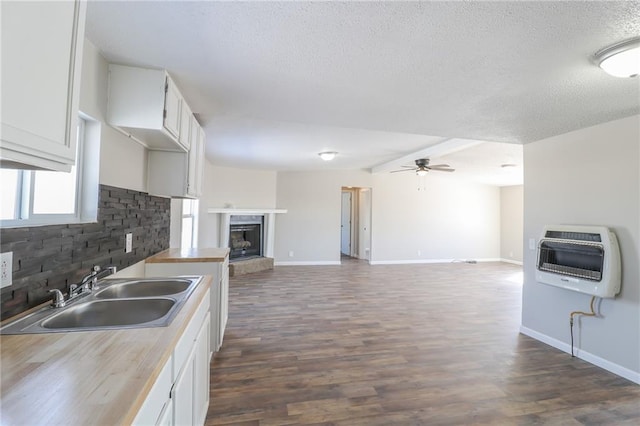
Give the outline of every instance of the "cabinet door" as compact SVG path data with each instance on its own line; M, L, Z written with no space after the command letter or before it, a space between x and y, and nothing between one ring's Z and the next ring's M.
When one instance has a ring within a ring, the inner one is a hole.
M191 146L189 152L188 171L188 175L187 179L188 183L187 188L187 195L194 197L198 197L199 195L198 191L197 176L199 150L200 138L199 136L201 129L199 125L195 119L193 119L191 129Z
M173 360L171 357L165 364L148 394L146 399L142 404L132 424L144 426L155 424L159 422L162 417L166 415L167 407L171 405L171 401L169 397L173 382L172 371Z
M46 169L68 171L75 162L77 135L77 124L86 2L77 0L60 2L1 2L1 54L2 120L0 157L6 165L12 162Z
M173 404L173 424L176 426L191 426L193 423L193 404L194 374L194 352L192 351L184 364L182 371L175 382L172 396Z
M176 139L179 138L180 130L181 107L182 99L181 95L177 88L171 79L167 75L166 82L164 128L170 132Z
M156 424L158 426L173 426L173 401L169 400L165 405L159 418Z
M221 287L222 291L221 310L222 314L221 323L221 344L222 342L228 319L229 293L229 269L228 258L221 266Z
M186 102L183 101L181 109L180 130L179 141L186 149L190 149L191 143L191 133L192 113Z
M202 187L203 175L205 156L205 144L206 140L204 131L201 127L198 136L198 152L196 160L195 181L196 191L196 196L201 196L202 192Z
M198 334L195 345L194 352L194 425L200 425L204 424L209 404L210 365L209 348L210 324L210 315L208 314Z

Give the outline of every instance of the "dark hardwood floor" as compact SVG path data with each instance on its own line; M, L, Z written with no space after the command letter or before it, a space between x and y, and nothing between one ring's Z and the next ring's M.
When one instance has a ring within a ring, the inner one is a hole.
M521 310L521 267L498 263L370 266L361 261L348 261L341 266L288 267L232 278L230 292L230 316L223 346L212 363L210 405L206 425L287 425L298 424L353 425L460 425L466 424L507 425L549 424L554 425L640 425L640 386L518 333Z

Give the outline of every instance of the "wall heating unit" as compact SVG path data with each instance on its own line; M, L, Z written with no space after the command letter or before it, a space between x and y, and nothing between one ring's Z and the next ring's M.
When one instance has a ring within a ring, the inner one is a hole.
M545 227L543 235L538 245L536 271L536 280L542 283L604 298L612 298L620 292L621 278L621 264L619 247L615 234L606 227L599 226L550 225Z

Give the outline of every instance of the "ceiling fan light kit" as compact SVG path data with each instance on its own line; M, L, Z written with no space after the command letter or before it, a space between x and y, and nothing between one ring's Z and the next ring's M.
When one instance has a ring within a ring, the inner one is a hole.
M456 170L451 168L448 164L429 165L429 158L425 158L421 159L415 159L415 166L401 166L405 169L392 171L390 172L392 173L408 171L415 171L417 176L424 177L430 171L435 171L452 172Z
M635 38L623 41L602 49L595 54L596 61L599 67L612 76L624 78L635 77L640 74L640 37Z
M334 159L336 157L337 153L338 152L332 151L323 151L325 152L321 152L318 154L322 160L326 161L330 161Z

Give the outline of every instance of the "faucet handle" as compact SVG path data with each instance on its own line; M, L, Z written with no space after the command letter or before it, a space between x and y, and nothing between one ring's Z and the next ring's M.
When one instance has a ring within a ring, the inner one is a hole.
M53 289L48 291L50 293L54 293L53 297L52 306L55 308L60 308L65 306L66 302L64 301L64 297L62 293L59 289Z

